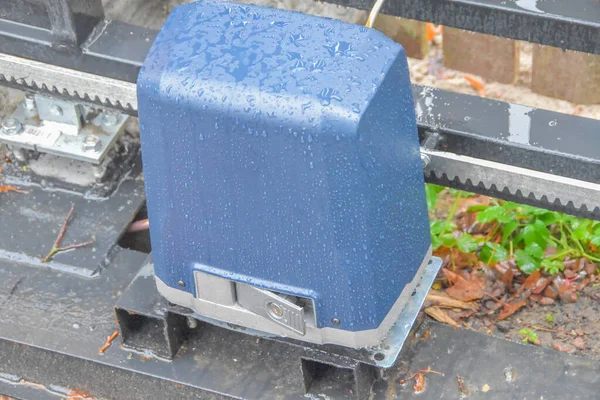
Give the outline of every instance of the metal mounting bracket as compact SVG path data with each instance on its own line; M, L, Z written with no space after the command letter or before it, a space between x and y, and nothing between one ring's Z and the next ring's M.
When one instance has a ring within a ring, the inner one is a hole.
M237 300L239 305L265 318L270 319L279 324L301 335L305 335L306 327L304 307L297 305L285 298L270 291L243 284L236 284Z

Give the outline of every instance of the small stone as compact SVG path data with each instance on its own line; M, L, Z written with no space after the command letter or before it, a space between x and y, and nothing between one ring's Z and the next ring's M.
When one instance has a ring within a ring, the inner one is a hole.
M576 348L581 349L585 347L585 341L580 337L578 337L574 339L573 343Z
M498 321L496 324L496 328L501 332L505 333L509 331L511 328L511 324L507 321Z
M586 333L582 330L580 329L576 329L574 330L577 335L580 336L584 336L585 334Z
M482 392L486 393L491 389L489 385L488 384L484 384L482 388Z
M543 297L537 302L541 305L550 305L555 303L555 300L551 298L547 297Z
M496 305L497 304L493 301L489 300L485 302L485 307L489 309L493 309Z
M576 347L568 343L562 342L556 340L552 342L552 348L560 352L569 353L567 354L572 354L576 352Z

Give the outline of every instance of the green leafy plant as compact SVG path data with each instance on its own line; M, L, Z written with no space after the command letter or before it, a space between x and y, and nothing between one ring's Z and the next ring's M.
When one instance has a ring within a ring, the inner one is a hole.
M481 260L486 263L497 263L513 257L522 273L529 274L540 269L552 275L564 270L564 260L568 257L572 259L585 258L594 262L600 262L600 222L583 219L564 214L517 203L494 200L488 205L476 205L469 208L466 212L477 213L477 222L490 226L490 233L484 238L476 238L466 232L458 231L454 219L460 199L472 195L461 191L451 190L448 195L455 197L446 220L441 221L431 220L432 243L435 250L441 247L456 248L465 253L478 252ZM445 188L428 184L426 190L429 210L435 209L438 197Z
M553 317L549 312L548 314L547 312L546 317L547 322L551 323L552 321L553 323Z
M537 344L538 340L537 336L535 332L529 329L525 328L519 330L519 334L522 338L522 342L525 343Z

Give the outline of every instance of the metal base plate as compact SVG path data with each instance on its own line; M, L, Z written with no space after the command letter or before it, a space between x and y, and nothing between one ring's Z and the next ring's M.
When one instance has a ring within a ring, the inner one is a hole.
M36 110L28 110L23 101L9 117L17 119L23 126L18 133L8 134L0 129L0 142L27 149L62 156L95 164L100 164L119 136L122 132L128 116L112 112L109 117L111 124L104 123L105 115L94 111L88 106L82 106L85 115L90 115L90 119L77 135L61 133L59 124L41 120ZM84 150L84 139L89 136L97 137L99 141L93 150Z

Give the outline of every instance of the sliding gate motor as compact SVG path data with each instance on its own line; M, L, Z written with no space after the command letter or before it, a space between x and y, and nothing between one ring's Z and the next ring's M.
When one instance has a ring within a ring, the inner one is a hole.
M421 283L423 272L431 261L431 243L415 114L406 56L402 47L374 29L294 12L233 3L204 1L180 6L173 11L152 46L138 79L138 98L144 172L151 231L153 261L158 291L170 302L192 309L198 318L230 326L241 327L252 333L282 336L320 344L330 343L355 348L378 346L400 318L411 326L421 306L409 303L418 291L421 299L431 285Z

